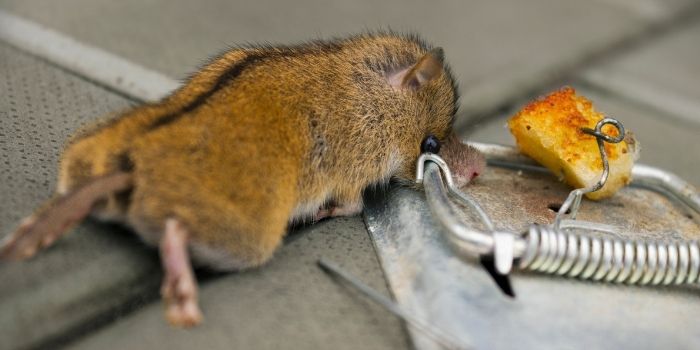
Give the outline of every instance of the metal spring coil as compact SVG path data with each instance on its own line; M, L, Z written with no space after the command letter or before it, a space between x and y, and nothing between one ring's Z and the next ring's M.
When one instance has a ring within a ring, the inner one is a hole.
M527 244L526 250L520 261L519 268L598 281L646 285L693 283L698 281L700 269L700 249L697 241L667 243L626 240L615 238L601 238L571 233L557 232L552 226L532 225L525 237Z

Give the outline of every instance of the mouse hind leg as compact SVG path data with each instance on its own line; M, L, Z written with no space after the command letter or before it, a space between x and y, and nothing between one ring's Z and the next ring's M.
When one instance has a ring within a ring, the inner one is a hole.
M195 191L183 196L182 194L170 197L164 193L152 192L158 190L151 186L136 186L130 214L130 222L145 241L159 246L164 275L161 291L165 307L165 318L171 325L179 327L189 327L198 325L202 320L202 313L198 305L198 288L192 265L206 266L221 271L235 271L260 265L269 259L280 243L285 231L284 221L278 225L271 224L273 218L267 213L262 213L257 217L250 215L243 215L235 208L224 201L217 201L215 197L209 195L206 201L201 200L202 191Z
M202 320L202 314L198 305L197 292L197 283L192 269L188 251L189 232L179 220L174 218L168 218L165 223L165 229L159 244L162 263L165 273L161 289L161 293L166 305L166 319L172 325L182 327L189 327L199 324Z

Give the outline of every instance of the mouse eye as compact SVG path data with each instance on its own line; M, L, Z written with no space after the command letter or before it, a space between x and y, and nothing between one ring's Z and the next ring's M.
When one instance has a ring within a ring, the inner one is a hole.
M428 135L422 142L421 146L421 150L422 154L427 152L436 154L439 152L441 145L439 140L433 135Z

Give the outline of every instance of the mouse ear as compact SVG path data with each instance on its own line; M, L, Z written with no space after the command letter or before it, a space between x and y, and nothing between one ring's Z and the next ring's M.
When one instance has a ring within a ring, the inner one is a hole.
M412 66L402 70L388 77L388 80L391 85L396 88L416 90L425 84L438 76L443 69L444 54L443 49L438 47L438 48L433 49L424 55Z

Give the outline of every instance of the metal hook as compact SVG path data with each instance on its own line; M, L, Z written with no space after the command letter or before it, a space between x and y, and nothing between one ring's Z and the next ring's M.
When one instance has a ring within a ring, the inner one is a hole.
M603 171L600 178L597 183L590 187L577 189L571 191L567 198L558 211L554 223L554 228L559 229L563 218L570 209L570 219L575 219L581 204L583 195L600 190L606 184L609 174L609 166L608 157L604 146L604 142L613 143L618 143L624 140L625 134L624 126L617 120L612 118L602 118L596 125L595 129L585 128L581 128L581 132L591 135L595 137L597 142L603 166ZM612 137L603 133L602 128L606 125L613 125L617 130L618 136Z
M416 173L416 184L422 184L424 179L425 165L426 161L431 161L435 163L443 174L446 182L449 193L458 199L465 205L473 209L478 215L488 231L492 232L496 229L490 218L479 204L472 198L458 189L454 183L452 177L451 172L446 162L436 154L430 153L422 153L417 162Z

